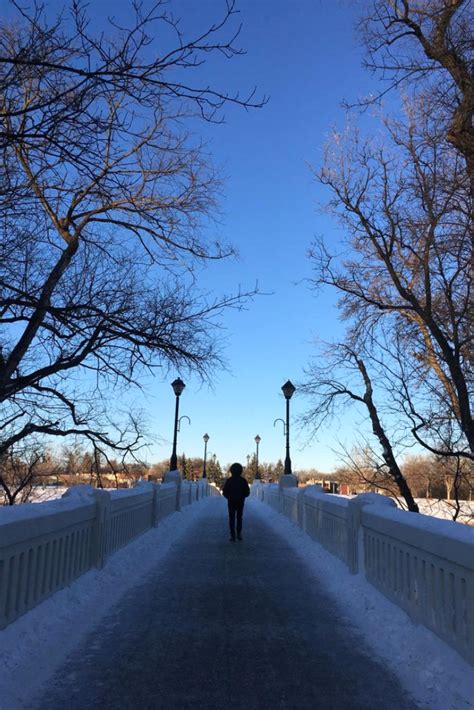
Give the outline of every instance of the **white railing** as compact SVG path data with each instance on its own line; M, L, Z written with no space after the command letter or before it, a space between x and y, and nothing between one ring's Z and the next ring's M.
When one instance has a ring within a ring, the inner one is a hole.
M193 484L191 482L184 480L181 485L180 498L180 508L182 509L187 505L191 504L192 500L191 498L192 494L192 488Z
M252 486L252 495L288 517L309 535L346 564L351 572L363 574L369 582L393 602L406 611L415 622L425 625L456 650L470 663L474 665L474 529L456 523L398 510L393 500L376 494L363 494L351 499L324 493L318 485L300 489L258 483Z
M300 507L303 511L300 517L304 521L299 525L314 539L319 541L327 550L347 564L349 560L348 539L348 503L347 499L340 498L315 491L308 490L305 496L297 495L301 502Z
M99 528L96 503L92 500L86 503L65 500L54 503L33 505L36 509L46 504L49 510L42 515L34 515L9 522L9 509L2 510L2 522L0 526L0 628L4 628L15 619L66 585L98 563L98 548Z
M217 489L206 482L192 483L183 481L181 485L174 483L157 484L141 483L132 489L115 491L97 490L85 485L69 489L62 498L51 502L0 508L0 630L16 619L93 567L101 568L111 554L159 523L162 519L177 510L179 500L182 506L218 493Z
M160 486L160 493L156 497L155 503L154 524L155 526L168 515L176 511L176 485L172 483L162 483Z
M365 574L369 582L409 614L414 621L428 627L474 664L474 532L471 528L453 522L415 515L394 509L384 509L382 516L376 505L362 510L361 523L363 534Z

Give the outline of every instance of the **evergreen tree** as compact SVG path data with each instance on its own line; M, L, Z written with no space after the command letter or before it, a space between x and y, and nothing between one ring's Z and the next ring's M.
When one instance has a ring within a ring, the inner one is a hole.
M279 459L276 464L274 468L273 475L273 481L277 483L280 477L280 476L284 474L284 465L281 459Z
M189 468L187 460L185 454L183 453L181 457L181 475L183 480L189 480Z

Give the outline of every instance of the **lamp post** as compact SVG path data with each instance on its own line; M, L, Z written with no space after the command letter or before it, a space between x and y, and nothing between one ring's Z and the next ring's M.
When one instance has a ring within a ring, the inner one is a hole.
M259 458L259 446L261 439L262 438L258 435L255 436L256 448L256 467L255 478L256 480L260 480L261 476L260 476L258 464Z
M290 430L289 407L290 400L294 393L296 388L289 379L281 388L283 392L284 396L286 400L286 452L284 470L284 474L292 474L291 466L290 451L290 436L289 434Z
M203 436L204 446L204 451L203 470L202 477L205 478L207 477L206 467L207 451L207 445L210 437L206 432Z
M174 428L173 447L172 453L170 461L170 471L174 471L177 470L177 437L179 418L178 420L179 410L179 398L185 388L185 384L179 377L171 383L174 393L176 397L175 414Z

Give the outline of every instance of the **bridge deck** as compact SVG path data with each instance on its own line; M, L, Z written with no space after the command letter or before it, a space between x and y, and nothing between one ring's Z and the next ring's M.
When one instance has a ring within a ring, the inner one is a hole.
M308 709L407 709L415 707L386 666L371 657L354 630L339 618L334 605L282 537L278 536L258 513L258 502L248 506L244 518L243 543L228 542L225 501L217 497L204 504L197 519L146 583L128 594L80 649L70 656L55 676L46 694L35 703L34 710L133 709L198 710Z

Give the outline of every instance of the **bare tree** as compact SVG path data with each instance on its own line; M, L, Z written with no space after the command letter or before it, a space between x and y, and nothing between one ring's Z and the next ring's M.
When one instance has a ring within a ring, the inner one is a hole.
M307 419L318 426L340 395L364 403L387 471L395 482L402 473L393 451L414 441L437 456L451 458L455 464L474 457L474 437L472 361L473 149L472 113L474 106L472 67L469 58L469 26L470 4L461 0L436 0L427 4L405 0L375 0L360 26L368 51L367 65L389 83L376 98L361 101L364 107L396 87L403 89L401 118L383 117L378 137L363 138L358 130L335 134L328 145L323 167L317 171L317 179L331 191L330 211L338 217L348 238L341 253L333 253L321 239L310 252L315 268L314 286L329 285L340 293L340 310L349 324L346 342L336 347L328 367L344 364L348 379L330 376L317 365L311 368L307 385L315 400ZM362 392L353 389L350 372L356 371L365 385ZM379 390L378 403L373 398L373 381ZM405 492L407 501L414 496Z
M422 455L412 455L406 456L402 467L404 475L411 489L416 497L428 499L433 497L437 497L441 492L440 487L439 473L432 456ZM445 497L441 495L438 497Z
M366 66L384 78L388 85L379 97L395 87L411 91L422 97L430 113L434 113L439 130L444 132L446 139L464 158L470 181L471 195L474 194L474 132L472 120L474 100L474 76L472 66L472 28L474 24L474 10L471 0L431 0L427 2L417 2L413 0L373 0L371 10L366 13L359 26L360 32L368 52Z
M307 372L307 382L300 389L312 398L314 405L303 418L303 423L316 431L329 420L346 409L351 402L361 405L368 414L373 434L377 441L381 452L379 456L366 441L364 448L365 456L363 465L356 457L348 456L352 468L357 474L360 480L393 493L395 484L396 493L402 497L410 511L419 512L418 507L397 459L396 448L393 443L394 437L393 429L389 435L376 401L373 382L362 356L347 345L340 345L327 351L326 365L314 364Z
M216 331L223 308L241 306L252 292L214 298L199 291L195 265L232 255L232 248L211 237L218 177L207 160L206 149L183 129L188 119L196 130L197 121L219 121L224 105L259 106L264 102L225 93L204 83L201 65L211 53L228 59L242 52L234 47L239 28L224 36L235 15L234 2L225 2L223 17L196 38L186 39L162 0L148 5L133 2L134 22L126 29L109 22L108 28L92 28L84 4L72 0L68 13L51 20L42 5L13 2L18 18L0 28L0 94L1 130L0 217L3 234L0 255L0 400L1 404L0 455L31 435L84 436L102 456L112 447L125 454L141 445L141 419L135 413L120 417L111 403L128 385L138 385L143 370L189 367L203 375L221 361Z
M335 259L320 242L311 253L317 270L315 281L333 286L342 294L340 304L344 318L352 320L349 341L355 349L362 347L380 360L380 348L392 357L392 372L397 371L400 388L399 400L410 422L411 431L419 443L437 453L446 453L446 446L439 448L435 442L449 439L458 444L450 452L469 457L474 451L474 426L471 401L472 325L470 310L472 295L472 274L470 270L472 239L469 187L462 161L445 141L440 143L432 133L425 117L410 106L407 123L388 121L385 145L375 145L372 141L360 142L358 134L328 151L326 163L317 177L335 194L329 207L339 217L350 237L350 258ZM426 399L419 396L420 387L425 391Z
M40 485L59 472L59 464L50 453L45 450L41 442L37 441L24 446L20 445L13 447L0 458L0 498L5 506L11 506L19 502L23 503L28 501L34 486Z
M76 476L82 473L84 468L84 461L86 452L79 441L77 441L70 444L66 444L61 447L60 458L61 456L61 471L65 476L72 477Z

